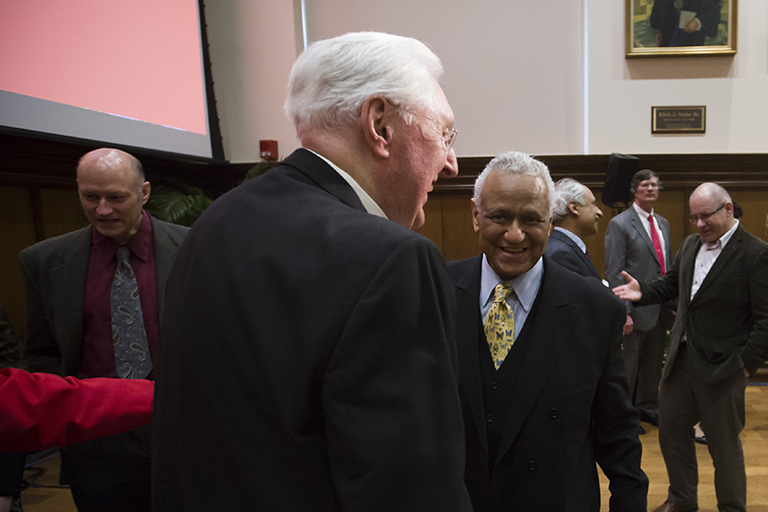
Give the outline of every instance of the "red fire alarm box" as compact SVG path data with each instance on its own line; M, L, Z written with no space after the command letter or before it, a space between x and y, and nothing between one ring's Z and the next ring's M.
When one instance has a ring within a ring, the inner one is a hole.
M275 140L260 140L260 154L261 158L269 160L278 159L278 142Z

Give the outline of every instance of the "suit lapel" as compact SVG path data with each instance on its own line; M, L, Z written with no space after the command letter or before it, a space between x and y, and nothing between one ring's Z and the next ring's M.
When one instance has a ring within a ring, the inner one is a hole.
M558 285L560 281L558 274L564 271L548 261L545 256L544 275L537 299L538 303L535 318L529 317L526 322L533 321L530 337L530 344L526 353L521 372L515 379L519 389L514 390L505 422L496 462L497 465L509 449L549 380L550 375L559 358L561 352L569 339L580 310L580 305L569 302Z
M630 219L633 227L639 235L652 255L655 262L660 267L655 250L653 246L653 242L645 228L640 217L632 206L629 208L630 215Z
M84 291L90 252L92 228L88 227L75 233L72 242L60 253L61 263L51 269L51 286L53 306L53 310L57 316L55 320L56 338L59 342L66 373L76 373L79 366L82 343L70 343L71 340L82 340L83 332L83 309Z
M663 238L664 238L666 251L665 252L665 263L667 268L664 270L667 270L671 267L673 259L672 255L671 238L669 224L665 219L664 224L661 230ZM661 220L659 220L659 224L662 224Z
M460 384L471 412L484 449L488 453L483 395L480 373L479 344L480 307L479 302L482 255L467 261L463 269L463 274L456 279L457 311L461 312L457 317L456 328L457 332L456 339L460 370Z
M681 289L678 293L678 298L690 304L693 278L695 270L695 260L698 252L701 246L700 236L696 236L695 240L689 243L690 247L683 247L680 251L684 251L680 256Z
M182 240L175 240L169 231L160 223L150 215L150 220L152 224L152 230L155 260L155 272L157 292L158 314L158 318L161 325L164 314L164 300L165 296L166 282L174 261L176 252Z
M741 244L743 235L743 229L740 225L732 236L730 240L722 250L722 251L713 264L692 300L695 300L711 286L722 272L728 265L730 260L734 257L741 248ZM694 253L694 261L698 251L698 247L696 253ZM697 246L701 248L701 242Z
M321 158L306 149L300 148L283 160L282 164L290 166L300 171L319 186L346 204L353 208L365 211L365 208L354 190L338 173Z

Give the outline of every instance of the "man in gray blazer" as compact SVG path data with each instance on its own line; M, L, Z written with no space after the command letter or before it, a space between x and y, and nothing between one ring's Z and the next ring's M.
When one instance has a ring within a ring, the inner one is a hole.
M651 170L646 169L636 172L631 183L631 191L634 197L632 206L609 221L605 238L606 277L611 288L626 283L620 272L624 270L643 281L649 281L663 275L671 263L671 251L670 230L668 221L652 211L661 187L659 179ZM627 301L627 321L624 327L623 352L632 403L639 410L641 419L658 427L658 389L666 340L666 327L663 318L665 306L657 304L638 308Z
M113 346L113 309L111 305L119 250L128 254L128 263L138 287L141 315L143 330L141 346L148 351L152 364L144 378L153 379L159 327L163 312L165 285L175 254L188 229L154 219L142 210L150 195L150 183L145 180L141 164L132 155L116 149L102 148L88 153L80 159L77 169L78 194L90 226L61 236L42 241L21 251L19 258L26 285L27 319L25 353L31 370L81 378L100 377L118 377L117 351ZM74 500L80 511L149 511L150 497L149 426L118 435L79 444L62 450L62 476L70 485Z
M699 232L685 239L668 273L659 279L641 283L624 271L628 283L613 290L619 298L650 304L678 298L678 310L670 338L670 347L661 382L659 440L670 481L668 500L653 512L691 512L697 510L698 469L692 431L694 424L701 420L715 468L715 486L719 511L746 511L746 480L743 453L739 435L745 425L745 388L748 378L768 359L768 244L745 231L733 214L733 201L723 187L713 183L703 183L690 196L690 220Z

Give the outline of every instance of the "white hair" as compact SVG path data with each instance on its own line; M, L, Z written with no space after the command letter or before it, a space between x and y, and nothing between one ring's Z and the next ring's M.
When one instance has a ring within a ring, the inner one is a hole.
M397 106L434 111L434 95L432 91L432 79L439 81L443 73L441 61L424 43L412 38L374 32L358 32L312 43L299 57L292 68L288 86L288 96L284 106L285 111L297 129L311 127L333 128L342 126L358 117L363 103L372 96L381 95ZM404 112L403 116L409 124L414 119Z
M480 206L480 199L483 186L487 177L491 172L500 175L513 174L528 175L540 178L545 185L548 193L549 211L549 215L553 214L555 203L555 186L548 169L546 165L530 156L520 152L510 151L499 155L492 159L475 181L473 199L476 205Z
M553 224L557 225L565 219L569 210L568 206L570 202L574 202L581 206L584 206L584 186L579 182L571 178L564 178L555 183L555 203L553 215Z

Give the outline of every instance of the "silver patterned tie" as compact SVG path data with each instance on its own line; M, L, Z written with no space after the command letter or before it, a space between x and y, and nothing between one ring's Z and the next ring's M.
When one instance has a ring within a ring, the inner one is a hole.
M119 378L136 379L146 378L153 368L151 362L141 306L137 281L129 260L129 249L124 246L120 246L117 251L117 266L111 287L110 297L112 324L112 336L115 358L116 370Z

